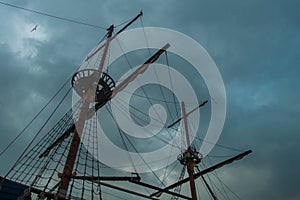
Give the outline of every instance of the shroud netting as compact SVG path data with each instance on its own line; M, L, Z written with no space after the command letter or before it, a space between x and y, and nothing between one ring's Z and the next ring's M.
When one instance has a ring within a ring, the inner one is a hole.
M41 196L45 193L56 195L58 186L60 181L59 177L63 171L72 139L74 134L75 127L74 122L74 118L78 117L79 112L81 105L80 101L74 105L74 108L69 110L59 121L40 141L31 144L31 146L20 157L6 176L6 178L42 191ZM73 176L100 176L100 167L101 163L90 154L87 149L92 150L94 155L98 156L97 134L93 134L93 132L97 127L97 118L96 115L89 120L85 122L84 133L81 138L87 145L86 147L81 141L77 154L73 172ZM96 198L101 198L101 188L99 183L83 180L71 178L67 198L91 199Z

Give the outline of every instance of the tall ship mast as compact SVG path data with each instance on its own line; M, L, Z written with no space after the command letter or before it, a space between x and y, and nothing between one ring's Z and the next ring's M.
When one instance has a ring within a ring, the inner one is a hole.
M140 153L128 136L125 136L118 126L120 140L124 145L126 151L133 151L140 156L143 163L148 169L149 173L139 172L139 166L133 158L128 155L128 162L133 165L126 167L125 171L116 170L118 166L113 167L101 162L102 151L99 150L98 142L103 140L98 134L98 118L108 123L113 122L112 110L106 107L120 93L164 56L168 62L168 50L172 45L172 40L168 41L155 50L148 48L149 56L137 68L132 68L130 73L124 78L116 83L108 72L111 43L116 40L122 51L122 45L117 37L142 16L141 12L115 33L115 28L113 24L107 30L106 37L84 60L84 66L71 77L71 83L76 99L71 108L50 130L44 131L49 120L56 111L71 90L68 91L49 117L34 136L32 140L5 176L1 177L0 188L0 199L85 199L123 199L118 194L128 194L130 199L136 198L145 199L199 199L199 191L197 190L198 180L202 181L202 187L208 191L208 196L212 199L219 199L216 191L209 180L204 176L223 166L240 159L249 154L251 150L241 152L227 159L202 169L198 166L203 162L203 156L199 151L199 145L190 139L189 116L206 105L209 101L205 100L194 108L188 110L186 106L187 101L174 101L176 116L170 121L170 125L164 127L164 131L170 135L178 132L179 122L185 127L180 131L183 138L177 160L173 166L168 160L168 165L163 173L158 174L154 168L144 160ZM181 166L178 180L166 181L166 176L171 174L179 162ZM167 100L164 94L164 88L158 87L160 92L167 107L171 100ZM155 104L155 98L148 95L144 88L143 91L150 104ZM143 121L138 114L132 114L138 122L147 124L147 119ZM154 136L163 143L168 143L168 137ZM119 156L108 150L113 158L116 164ZM182 185L188 185L188 192L181 193ZM97 113L106 109L106 115L99 117ZM139 111L141 115L145 115L134 106L129 109ZM129 63L129 58L125 56L125 60ZM110 191L118 191L116 194ZM156 112L155 116L160 117ZM147 37L144 32L146 42ZM95 63L91 67L90 63ZM110 129L112 133L115 129ZM180 106L181 110L177 111Z

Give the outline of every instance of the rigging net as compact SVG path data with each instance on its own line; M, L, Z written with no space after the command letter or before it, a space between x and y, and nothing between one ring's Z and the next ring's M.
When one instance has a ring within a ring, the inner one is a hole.
M24 154L15 164L5 178L9 179L14 181L31 187L35 190L38 190L39 196L48 196L53 197L60 181L60 177L67 157L67 151L70 147L70 143L74 134L74 115L76 120L81 104L80 100L73 108L69 110L49 132L39 141L32 143L31 147ZM101 163L94 158L87 149L97 154L98 150L97 141L97 134L93 134L94 130L96 129L97 123L96 117L92 117L85 125L85 133L82 137L82 140L84 140L91 145L86 146L81 143L78 152L73 173L74 177L82 175L96 177L100 177L100 167ZM71 182L68 193L70 198L79 198L84 199L101 198L101 188L99 183L73 178L71 176Z

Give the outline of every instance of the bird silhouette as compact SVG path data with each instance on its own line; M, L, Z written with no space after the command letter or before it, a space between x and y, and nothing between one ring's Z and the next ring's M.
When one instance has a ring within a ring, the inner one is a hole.
M37 26L39 25L35 25L35 27L30 31L32 32L36 30L37 30Z

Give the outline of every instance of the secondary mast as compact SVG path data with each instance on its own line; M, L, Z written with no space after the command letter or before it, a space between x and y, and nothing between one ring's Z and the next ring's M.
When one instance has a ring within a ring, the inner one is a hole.
M197 151L193 148L191 146L188 128L187 117L186 109L185 107L185 103L183 102L181 102L182 114L183 122L184 120L185 133L187 145L187 150L178 157L178 159L180 162L182 164L187 166L187 171L189 176L190 190L192 198L192 200L197 200L196 188L195 184L194 175L194 170L195 164L196 164L200 163L201 159L199 156Z

